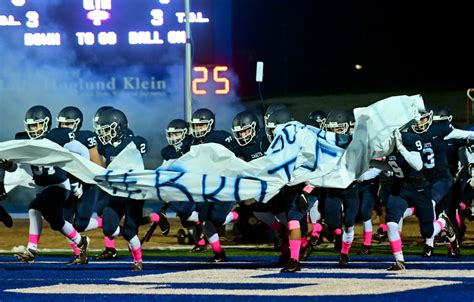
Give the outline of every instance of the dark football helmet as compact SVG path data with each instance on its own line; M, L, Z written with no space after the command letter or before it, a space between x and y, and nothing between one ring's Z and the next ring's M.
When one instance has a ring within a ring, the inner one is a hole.
M104 111L100 113L99 118L97 124L96 132L97 136L103 145L109 144L113 144L120 141L126 134L128 130L128 121L126 115L121 111L117 109L113 108Z
M315 110L317 111L310 112L308 115L308 119L315 121L317 124L315 125L319 125L319 128L322 128L323 125L327 116L327 113L321 110Z
M248 144L255 138L258 126L258 118L253 112L249 111L244 111L237 114L234 118L232 124L232 131L235 138L240 146L244 146Z
M177 145L181 143L185 138L188 132L189 126L187 122L185 120L181 119L173 119L168 125L166 129L166 137L169 144L170 145Z
M51 113L48 108L40 105L32 107L26 112L24 122L25 129L30 139L38 139L44 137L48 132L51 128L52 124L52 118Z
M265 122L265 129L267 137L270 142L273 140L274 136L274 131L277 126L281 125L294 120L293 116L292 116L291 112L286 109L281 109L279 110L273 111L268 117Z
M83 115L80 109L76 107L72 106L70 106L63 108L59 113L57 119L58 124L58 128L63 126L68 128L72 128L73 132L79 131L82 126L83 120Z
M420 134L426 132L429 128L433 120L433 111L431 110L422 110L424 111L420 111L420 120L415 124L411 126L413 131L416 133Z
M204 137L208 134L214 129L215 125L215 116L213 112L206 108L202 108L197 110L192 114L191 123L191 134L196 138L200 138Z
M328 113L324 124L324 128L326 131L333 132L339 134L347 134L350 128L351 116L352 115L349 111L345 110L333 110Z
M97 129L98 125L98 121L101 114L103 112L110 109L115 109L111 106L103 106L99 108L98 108L94 115L93 120L93 128L96 129Z
M288 110L287 106L284 104L270 104L267 108L265 112L264 119L265 124L266 122L266 121L271 114L272 113L275 111L280 110Z
M453 117L449 108L445 107L435 107L437 108L433 108L433 121L442 121L446 120L449 122L451 122Z

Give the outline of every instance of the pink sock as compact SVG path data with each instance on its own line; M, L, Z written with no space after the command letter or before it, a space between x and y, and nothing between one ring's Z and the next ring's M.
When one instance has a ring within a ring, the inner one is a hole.
M199 246L204 246L205 244L205 240L201 238L201 240L200 238L196 244Z
M104 244L106 248L110 248L114 249L116 248L115 245L115 240L111 239L106 236L104 238Z
M364 232L364 237L363 244L366 246L371 246L372 236L372 232Z
M214 253L220 253L222 252L222 248L220 242L220 240L217 240L217 241L210 243L212 249Z
M460 205L459 204L461 210L464 211L467 207L467 205L463 202L461 202Z
M103 228L103 219L101 217L97 217L96 219L98 223L98 228Z
M70 242L70 245L72 249L75 256L77 256L81 253L80 252L78 248L76 243L74 242Z
M352 242L348 242L342 241L341 254L345 254L348 255L352 244Z
M133 259L134 262L142 262L142 250L140 246L139 248L135 249L131 249L131 252Z
M456 212L456 220L458 224L458 228L462 227L461 226L461 219L459 213Z
M380 224L380 226L379 226L382 230L383 232L387 232L387 225L385 224Z
M313 224L313 229L311 235L318 238L320 237L320 233L322 229L322 225L320 223L317 223Z
M156 223L158 223L160 220L160 216L156 213L152 213L149 215L151 222Z
M239 214L235 211L231 211L231 212L233 216L232 222L236 222L238 220L239 216Z
M290 238L289 242L290 250L290 257L295 260L299 261L300 250L301 246L301 240L291 240Z
M397 239L399 240L392 241L391 240L390 245L392 249L393 253L397 253L402 251L402 243L401 239Z
M339 228L334 230L334 235L341 235L342 233L342 229Z
M308 240L306 236L303 236L301 239L301 247L305 247L308 243Z

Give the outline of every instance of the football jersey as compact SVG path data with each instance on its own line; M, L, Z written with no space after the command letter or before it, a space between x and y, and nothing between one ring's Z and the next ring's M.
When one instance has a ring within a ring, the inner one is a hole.
M443 138L446 136L451 132L452 132L453 128L449 122L445 121L441 121L439 122L433 122L428 129L423 135L424 141L423 152L422 150L424 164L424 168L429 171L435 169L435 167L438 169L447 169L449 165L448 162L448 158L447 154L448 150L448 142Z
M192 136L188 135L187 135L182 142L178 144L177 148L173 145L169 145L165 147L161 150L161 155L164 161L165 160L176 159L180 157L189 151L193 140Z
M85 130L75 131L75 139L81 143L89 149L91 149L97 146L97 139L95 133L91 132L93 131Z
M206 143L215 143L223 145L225 147L231 151L235 153L236 153L237 149L237 144L230 133L226 131L220 130L214 130L204 137L200 138L194 138L192 144L192 145L196 145Z
M265 131L262 129L258 129L256 135L252 141L246 145L242 146L238 145L236 149L236 156L240 157L244 160L248 162L254 159L264 156L265 152L268 148L270 144L267 138Z
M418 179L424 179L423 170L419 171L416 170L412 167L409 164L405 159L398 151L399 150L394 150L387 158L387 162L392 169L393 173L393 176L397 179L413 180ZM415 151L420 152L420 156L424 146L423 141L423 136L420 135L413 132L402 132L402 142L407 151Z
M105 157L106 165L109 165L114 158L129 144L132 142L136 145L136 147L140 152L143 156L147 151L147 143L146 139L140 136L125 136L121 143L117 146L109 145L111 144L103 145L99 150L99 154Z
M52 166L39 166L31 165L31 168L33 179L36 185L41 186L46 186L63 183L67 178L67 172L59 168ZM46 134L45 138L50 140L62 146L70 142L74 139L74 134L72 129L66 128L54 128Z

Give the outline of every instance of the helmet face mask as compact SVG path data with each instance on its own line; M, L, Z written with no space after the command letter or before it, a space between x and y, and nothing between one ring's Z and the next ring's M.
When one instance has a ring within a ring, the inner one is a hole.
M329 122L330 123L325 123L325 130L331 132L338 134L346 134L348 131L350 126L349 123L345 123Z
M48 125L50 121L48 116L43 119L37 120L32 120L28 119L24 122L25 126L25 129L30 139L35 139L42 138L49 130L49 129Z
M192 135L196 138L200 138L204 137L211 132L214 120L207 120L193 119L191 122L192 131Z
M98 119L97 124L95 131L99 140L103 145L110 144L115 146L120 143L125 135L128 128L128 120L124 113L117 109L112 108L104 111L100 114Z
M166 137L169 145L177 145L179 144L185 139L188 129L166 128Z
M96 129L96 133L98 137L98 138L103 145L109 144L113 144L114 139L117 138L118 134L117 130L118 124L115 122L111 123L113 124L107 125L99 125Z
M63 128L69 128L73 130L73 132L79 131L82 125L83 115L81 111L77 107L70 106L63 108L59 113L57 118L58 126L58 127Z
M270 142L272 142L274 138L274 132L276 128L280 125L287 123L294 120L292 114L286 109L280 109L282 110L277 110L271 113L265 121L265 129L267 137Z
M255 121L250 124L249 124L242 126L238 125L233 127L232 130L235 138L237 142L240 146L244 146L248 144L253 140L256 135L256 123Z
M30 138L31 139L39 139L44 137L48 132L51 129L52 121L50 110L43 106L39 105L31 107L25 114L24 124L25 130Z
M413 131L416 133L420 134L425 132L428 131L429 128L433 120L433 113L434 112L431 111L427 112L421 113L420 120L415 124L411 126Z
M441 121L446 121L451 122L453 117L449 109L447 108L441 107L443 108L434 108L433 111L433 120L434 122Z

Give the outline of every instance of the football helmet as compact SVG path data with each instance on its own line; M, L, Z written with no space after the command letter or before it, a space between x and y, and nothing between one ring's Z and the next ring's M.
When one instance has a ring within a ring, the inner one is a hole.
M419 121L415 124L411 126L413 131L416 133L420 134L426 132L429 128L433 120L433 111L431 110L423 110L425 111L420 111L420 117Z
M274 131L277 126L281 125L294 120L292 115L291 112L286 109L282 109L274 111L273 111L268 117L265 122L265 129L267 137L270 142L273 140L274 136Z
M325 120L327 116L327 113L321 110L317 110L312 112L311 112L308 114L308 118L311 120L315 121L319 127L321 129L324 124Z
M451 111L446 107L436 107L438 108L433 108L433 121L442 121L446 120L449 122L451 122L453 117L452 116Z
M351 115L352 115L349 111L345 110L334 110L329 112L327 116L324 124L324 128L326 131L333 132L339 134L347 134L349 130L351 121L352 119Z
M215 116L213 112L206 108L202 108L197 110L192 114L191 123L191 134L196 138L200 138L204 137L208 134L214 129L215 125Z
M181 119L173 119L168 125L166 129L166 137L169 145L177 145L181 143L185 138L187 133L188 133L189 126L187 122L185 120Z
M32 107L26 112L24 122L25 129L30 139L38 139L44 137L48 132L51 128L52 124L52 118L51 113L48 108L40 105Z
M99 108L98 108L94 115L93 120L93 128L96 129L98 128L98 121L101 114L103 112L110 109L115 109L111 106L103 106Z
M265 112L264 119L265 124L268 118L271 114L272 113L278 110L288 110L287 106L284 104L270 104L267 108Z
M235 116L232 123L232 131L235 138L237 142L240 146L244 146L248 144L255 138L257 130L258 124L258 118L253 112L249 111L242 111Z
M73 131L74 132L79 131L82 126L83 119L83 115L80 109L76 107L72 106L67 106L60 111L57 117L58 127L65 126L72 129Z
M113 108L111 109L107 109L100 113L99 118L97 122L97 126L96 131L97 136L103 145L110 144L112 145L117 142L120 142L122 138L126 135L128 128L128 121L126 115L121 111L117 109Z

